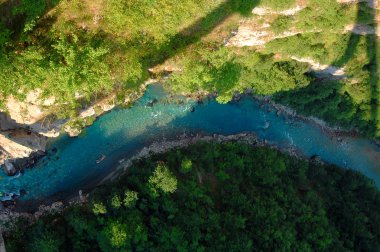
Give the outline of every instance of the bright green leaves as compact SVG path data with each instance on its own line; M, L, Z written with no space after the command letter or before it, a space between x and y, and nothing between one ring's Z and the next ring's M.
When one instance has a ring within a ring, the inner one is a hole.
M102 241L105 237L109 243L110 243L111 247L118 248L125 246L129 238L127 232L128 228L127 224L121 223L117 221L111 221L102 232L101 235L100 241ZM100 244L102 248L106 248L108 247L101 242Z
M160 192L166 193L174 193L177 189L177 182L178 184L176 177L170 171L166 165L162 164L158 164L156 168L153 173L153 175L149 177L148 183L151 190L154 196L158 196Z
M187 173L191 171L192 169L192 167L193 165L191 160L187 158L186 158L182 160L180 169L181 173Z
M212 92L216 91L219 95L217 100L222 103L226 103L231 99L233 92L236 88L240 75L240 67L234 61L235 56L228 48L223 47L216 49L208 49L204 48L198 50L196 55L194 58L186 60L183 71L178 73L174 73L170 78L171 87L174 91L191 92L201 91Z
M293 21L294 21L294 16L280 15L272 22L271 27L271 29L277 34L279 34L288 31L288 30L291 26Z
M121 207L122 203L122 202L119 196L118 195L114 195L111 200L111 204L114 209L117 209Z
M241 50L238 55L230 48L223 47L218 49L200 48L195 56L190 59L186 59L182 71L173 74L170 78L170 85L173 90L179 92L194 92L198 91L215 92L218 94L217 101L221 103L228 103L232 98L234 92L242 92L248 88L253 88L255 93L269 95L281 91L294 89L303 87L309 84L309 79L305 74L308 69L307 65L293 61L276 61L272 55L264 55L248 50Z
M107 209L105 205L101 202L94 202L92 208L93 213L96 215L102 214L106 214L107 213Z
M101 46L92 45L87 43L83 43L83 39L74 34L70 36L61 35L55 44L52 45L55 51L55 55L51 59L50 64L54 80L50 78L50 81L55 81L60 92L70 92L72 97L75 92L83 93L87 97L100 90L110 91L113 83L110 69L104 61L104 57L109 53L109 49Z
M240 64L245 68L240 81L244 83L248 83L251 88L253 88L255 93L260 94L269 95L281 91L296 89L305 86L309 84L309 79L305 74L308 70L308 65L291 60L287 61L276 61L272 55L256 55L256 53L249 53L240 59Z
M138 199L138 193L134 191L129 191L129 190L125 192L124 197L123 203L125 207L130 208L134 207Z

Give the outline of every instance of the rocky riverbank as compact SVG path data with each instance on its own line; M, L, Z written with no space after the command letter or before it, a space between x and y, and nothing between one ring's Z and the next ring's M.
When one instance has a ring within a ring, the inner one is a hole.
M177 136L177 140L168 140L164 139L160 141L156 141L149 146L144 148L135 155L127 160L120 160L119 166L111 173L101 181L98 185L112 181L114 181L124 173L126 172L128 168L132 165L134 161L148 157L154 154L161 154L174 149L187 147L201 141L211 143L209 142L223 143L232 141L247 144L253 147L260 147L267 146L272 148L277 149L292 156L305 159L297 150L293 149L278 149L275 145L271 145L265 140L260 139L253 133L239 133L241 134L227 135L228 136L215 134L211 136L210 135L194 134L185 134Z
M106 177L97 185L99 186L105 183L109 183L115 180L126 172L127 170L136 160L148 157L151 155L163 153L176 148L183 148L196 143L200 141L221 143L234 141L244 143L256 147L268 146L277 149L277 147L270 145L264 140L259 139L254 133L240 133L242 134L230 135L219 135L215 134L211 136L210 135L192 134L185 134L177 136L176 139L172 140L161 139L154 142L149 146L144 148L135 155L126 160L120 160L118 166ZM73 205L85 203L89 195L79 191L78 196L63 199L48 205L40 205L37 210L32 211L19 205L19 207L17 198L14 202L2 203L0 205L0 228L3 230L10 230L14 227L13 224L20 218L26 219L30 224L43 215L53 213L62 212L66 208ZM299 158L307 159L293 149L280 149L280 151ZM46 202L52 202L52 199L46 199Z
M25 101L23 102L17 100L12 97L8 100L6 113L0 110L0 166L5 170L8 175L14 175L17 170L21 170L31 165L35 162L36 157L43 155L46 150L46 146L49 139L57 137L63 132L67 133L69 136L74 137L78 136L84 128L91 124L95 119L111 110L117 105L116 98L116 93L111 94L95 102L88 107L80 111L77 118L68 120L62 119L54 119L48 107L55 104L55 99L51 98L48 101L39 99L41 92L37 90L29 93ZM131 104L143 95L148 85L158 81L155 79L149 79L140 86L139 90L128 95L123 102L124 105Z

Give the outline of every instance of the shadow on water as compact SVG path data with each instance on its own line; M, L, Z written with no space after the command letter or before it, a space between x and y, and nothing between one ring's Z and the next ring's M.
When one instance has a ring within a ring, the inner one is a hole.
M280 93L277 96L278 99L292 106L302 113L320 117L334 124L343 126L348 129L358 131L367 136L372 138L380 133L379 100L380 89L378 75L379 71L378 66L378 48L376 30L377 30L376 9L371 9L367 6L376 6L376 0L369 0L369 1L357 3L357 10L355 24L353 28L355 32L351 32L346 49L342 56L334 61L331 65L343 67L351 60L358 56L363 45L365 45L366 63L361 69L366 75L362 85L367 89L369 95L363 103L357 104L350 95L344 89L344 84L341 80L318 79L314 81L307 87L297 90ZM365 95L362 91L354 91L360 96ZM355 33L361 33L360 35Z

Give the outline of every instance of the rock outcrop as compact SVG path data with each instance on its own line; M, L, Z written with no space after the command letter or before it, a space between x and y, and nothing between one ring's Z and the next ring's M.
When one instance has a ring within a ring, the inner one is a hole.
M13 176L17 172L15 167L13 163L8 159L4 161L4 170L9 176Z
M13 160L21 158L29 157L32 153L39 152L44 152L46 148L47 137L22 129L17 129L9 131L0 132L0 164L4 164L5 160Z
M73 137L78 136L86 125L83 122L83 127L66 124L68 120L57 120L51 116L51 107L57 103L55 97L42 98L42 91L38 89L29 92L26 96L25 101L20 101L12 96L8 97L6 104L6 111L0 111L0 165L4 164L5 160L11 160L12 164L16 160L28 157L32 154L36 154L31 157L30 161L34 160L36 156L40 156L45 150L48 137L57 137L64 131ZM95 118L112 109L116 106L116 90L115 92L96 101L81 111L76 119L83 120L90 118ZM155 79L150 79L141 85L139 92L135 92L129 95L125 100L125 105L139 98L144 92L148 85L158 81ZM24 159L21 163L25 163Z

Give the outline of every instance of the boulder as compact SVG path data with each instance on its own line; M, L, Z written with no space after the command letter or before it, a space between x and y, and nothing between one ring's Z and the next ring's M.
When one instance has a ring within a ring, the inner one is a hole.
M13 163L9 160L5 160L4 165L4 170L7 175L11 176L15 175L17 171Z

